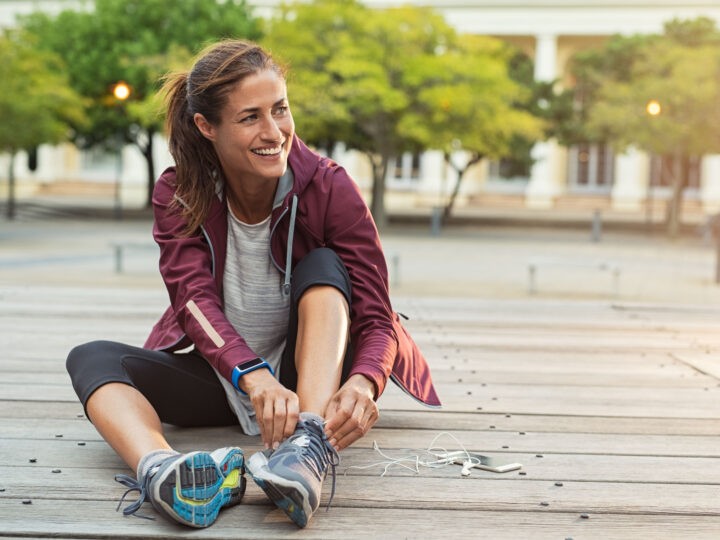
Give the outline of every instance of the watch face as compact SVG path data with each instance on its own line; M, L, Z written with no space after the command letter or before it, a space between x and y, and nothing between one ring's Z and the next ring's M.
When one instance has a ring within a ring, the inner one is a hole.
M240 370L244 371L248 369L259 365L263 363L265 361L264 360L260 358L256 358L254 359L244 363L237 366Z

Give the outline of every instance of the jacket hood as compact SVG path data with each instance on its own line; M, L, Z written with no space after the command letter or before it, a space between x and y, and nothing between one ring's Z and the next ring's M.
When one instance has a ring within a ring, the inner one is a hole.
M312 180L319 166L320 158L316 153L309 149L299 137L295 134L288 157L288 164L294 176L293 185L293 191L298 194L302 193Z

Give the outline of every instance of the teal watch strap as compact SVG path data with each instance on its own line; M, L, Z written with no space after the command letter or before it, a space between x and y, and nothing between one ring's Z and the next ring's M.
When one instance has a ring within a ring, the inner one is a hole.
M240 379L246 374L256 370L265 368L269 370L274 377L274 371L268 362L263 358L259 357L234 367L231 376L231 381L233 386L244 395L248 395L240 388L239 383Z

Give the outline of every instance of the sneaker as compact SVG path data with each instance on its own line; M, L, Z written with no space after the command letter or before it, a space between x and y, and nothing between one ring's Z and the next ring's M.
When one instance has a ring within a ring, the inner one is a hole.
M194 452L170 456L157 464L141 479L137 480L127 475L116 475L115 479L129 488L120 500L119 509L127 494L133 491L140 491L140 496L134 503L123 510L123 514L153 519L136 513L147 498L158 512L166 518L191 527L204 528L213 524L222 508L240 503L245 491L246 483L243 452L237 447L219 448L212 453L202 452Z
M256 452L248 461L247 467L255 482L277 506L285 512L296 525L305 528L312 514L318 509L323 481L330 467L332 473L333 483L330 502L334 496L335 484L335 466L339 464L339 456L328 440L321 421L314 419L300 419L293 435L286 440L274 451Z

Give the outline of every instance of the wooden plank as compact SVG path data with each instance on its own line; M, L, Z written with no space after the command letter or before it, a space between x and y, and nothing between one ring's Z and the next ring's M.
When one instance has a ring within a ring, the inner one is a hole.
M691 418L704 418L711 419L720 417L719 387L675 388L662 389L627 387L505 385L495 384L479 388L448 383L438 385L438 392L443 404L443 409L452 412L480 411L496 413L556 415L561 416L570 413L574 415L596 416ZM414 402L389 383L379 402L381 408L400 410L422 410L422 406Z
M678 360L686 364L702 374L713 378L716 380L720 380L720 363L717 354L711 354L709 350L705 352L681 352L674 355Z
M0 418L35 419L41 418L50 419L64 419L77 418L80 414L84 419L83 409L79 402L41 402L19 401L0 401Z
M717 458L626 455L606 455L543 453L541 458L536 452L523 453L510 451L487 451L488 455L500 457L523 465L523 475L513 472L502 475L503 479L562 481L587 481L633 483L706 484L720 485L720 470ZM77 441L64 438L40 442L35 440L11 439L0 439L0 462L8 467L81 468L102 468L113 469L115 473L127 472L127 467L106 443L96 440L80 441L86 444L78 447ZM179 451L187 452L200 449L208 450L229 445L239 445L248 456L261 448L258 439L229 431L201 436L186 429L175 433L168 433L168 441ZM384 459L368 447L354 446L341 452L342 462L340 472L351 466L374 466L363 473L350 469L349 473L376 476L382 473L384 465L377 465ZM384 452L394 457L406 457L420 453L422 445L415 444L409 448L383 448ZM424 472L422 477L457 477L459 467L431 469ZM393 476L415 475L404 468L398 466L390 468ZM473 476L497 479L497 474L473 470Z
M289 538L322 539L336 537L340 531L345 539L388 538L436 538L439 532L443 538L476 538L481 530L484 537L499 539L531 538L540 540L572 537L613 539L673 537L715 540L720 521L717 516L644 515L593 513L583 520L577 512L554 512L547 509L518 513L455 510L439 504L437 509L363 508L335 506L327 512L319 512L307 528L299 530L278 510L266 505L241 505L223 512L213 527L199 531L182 528L182 536L188 538L259 538L274 539ZM29 505L22 505L16 500L0 499L0 518L6 534L17 534L46 536L48 530L58 536L106 538L110 532L113 537L132 538L174 538L180 531L179 527L161 520L122 519L114 511L114 502L84 501L80 507L75 501L38 500Z
M460 444L468 449L483 452L569 453L619 455L720 457L720 447L717 436L703 436L569 433L528 432L505 431L496 429L484 422L478 422L473 430L456 430L451 433L407 428L400 430L375 427L361 440L355 444L355 448L371 448L374 440L383 448L414 448L419 450L428 448L437 437L436 447L452 447L457 450L461 449ZM49 440L60 438L75 440L100 440L91 423L82 419L67 420L51 419L12 419L0 418L0 432L4 439L18 439ZM184 429L169 427L165 431L179 441L202 440L237 432L238 427Z
M507 480L498 475L493 479L486 473L461 477L457 466L454 475L428 477L422 472L418 475L379 475L382 469L376 470L374 475L361 471L351 471L347 474L338 475L333 502L335 506L416 509L436 509L440 500L443 507L458 510L529 512L544 508L557 512L593 512L635 514L657 513L720 516L716 501L717 485L676 484L670 487L657 483L559 482L531 480ZM126 488L113 480L114 472L108 469L68 468L59 469L18 467L0 467L4 492L0 492L0 498L41 500L54 499L91 499L95 501L119 501ZM249 479L244 504L266 504L266 495ZM329 500L332 482L328 480L323 487L323 504Z
M446 383L437 386L445 410L453 412L481 411L495 413L561 415L571 411L574 415L635 417L700 418L712 419L720 417L720 401L717 388L670 388L659 391L653 388L572 386L490 385L484 387ZM49 402L60 401L76 402L77 398L70 384L49 385L45 384L19 385L0 382L0 400L15 400ZM414 402L389 383L388 388L379 401L380 407L397 410L424 410L423 406Z
M469 413L457 413L424 409L417 411L401 411L382 409L377 427L389 429L421 429L437 431L451 431L477 429L481 425L484 429L493 424L500 431L512 431L569 433L617 433L638 434L717 435L720 431L720 419L672 418L644 418L622 417L524 415L520 414L488 413L477 411ZM0 418L20 419L24 418L69 419L84 418L82 406L77 402L0 401Z
M645 418L561 415L557 416L477 412L467 413L458 413L442 411L402 411L381 409L377 426L392 429L422 429L453 432L459 430L477 429L478 425L493 426L498 430L511 431L567 433L623 433L640 435L647 434L707 435L716 436L720 431L720 418Z

